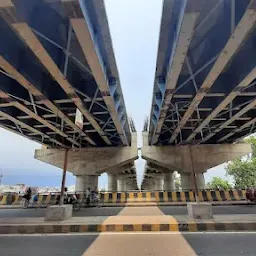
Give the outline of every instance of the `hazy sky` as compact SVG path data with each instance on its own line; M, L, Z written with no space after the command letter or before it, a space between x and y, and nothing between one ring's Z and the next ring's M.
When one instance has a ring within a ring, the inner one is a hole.
M134 119L138 134L138 145L141 146L141 134L145 117L149 114L151 105L154 75L156 60L162 3L160 0L105 0L106 7L113 44L123 92L128 114ZM56 168L38 161L33 158L35 148L40 148L39 144L30 141L4 130L0 129L0 174L4 172L4 175L25 174L28 176L39 176L38 181L43 177L60 177L60 170ZM208 172L207 176L224 176L225 172L222 166ZM137 165L139 180L141 180L144 164L144 160L137 160ZM106 176L100 179L100 185L105 185L107 181ZM74 180L70 174L67 181L70 184L74 183Z

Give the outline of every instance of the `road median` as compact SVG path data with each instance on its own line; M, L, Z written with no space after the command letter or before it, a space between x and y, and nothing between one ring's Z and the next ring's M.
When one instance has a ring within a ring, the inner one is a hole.
M187 202L133 202L127 203L101 203L97 206L95 207L143 207L162 206L187 206ZM255 203L243 200L244 201L227 201L211 202L213 206L230 206L235 205L233 206L246 205L255 205ZM0 205L0 209L21 209L23 208L21 204L19 205ZM46 208L51 205L44 204L39 207L41 208ZM37 208L34 206L32 207L28 207L31 208ZM94 207L96 206L91 206Z
M204 231L208 232L215 231L256 231L256 215L230 215L226 216L222 215L218 215L214 216L214 219L208 220L199 220L191 219L186 216L177 215L175 216L166 215L162 216L115 216L105 217L101 216L95 217L74 217L70 220L59 222L47 222L42 218L17 218L13 219L9 218L2 218L0 224L0 234L36 234L59 233L73 233L96 232L152 232L156 231L191 232L197 232Z

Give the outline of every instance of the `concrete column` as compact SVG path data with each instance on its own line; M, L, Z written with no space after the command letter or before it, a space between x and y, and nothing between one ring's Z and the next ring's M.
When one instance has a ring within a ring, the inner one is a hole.
M147 184L142 188L145 190L152 190L152 184Z
M155 187L154 185L154 190L161 191L163 190L163 176L161 175L162 176L158 175L160 176L156 176L154 177L154 181Z
M76 176L76 191L79 192L85 192L89 187L92 190L96 190L94 189L98 188L98 176L96 175L78 175L80 176Z
M127 180L128 183L126 183L126 190L129 191L133 190L137 190L137 184L136 180L131 180L129 181Z
M194 190L194 183L192 173L181 173L181 184L182 190ZM198 189L201 190L205 188L205 183L204 174L202 173L196 173L196 180Z
M126 186L124 176L123 175L119 175L117 178L117 190L123 192L121 191L125 191L126 190Z
M147 184L143 185L143 189L146 190L152 190L152 186L153 188L152 183L145 183Z
M197 186L199 190L201 190L205 189L205 181L204 174L202 173L197 173L196 176Z
M126 189L124 190L129 191L133 190L133 186L132 183L128 182L130 183L126 183L129 181L127 179L125 186Z
M141 189L142 188L144 190L153 190L154 189L153 180L148 178L147 179L143 181Z
M193 190L194 188L193 184L193 180L192 173L180 173L181 177L181 186L182 190Z
M152 191L155 189L155 183L154 178L155 177L151 178L148 184L148 186L147 190Z
M116 192L117 190L117 175L115 174L109 174L108 172L108 191Z
M172 172L168 173L170 172L165 173L163 174L164 178L164 190L166 191L170 191L174 190L174 173Z

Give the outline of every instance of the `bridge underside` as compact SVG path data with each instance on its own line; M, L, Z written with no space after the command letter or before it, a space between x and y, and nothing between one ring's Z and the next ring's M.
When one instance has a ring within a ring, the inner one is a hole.
M67 159L67 170L73 173L77 178L76 189L82 191L89 187L93 189L97 186L99 174L107 172L111 175L116 175L133 189L137 188L136 173L134 166L134 161L137 157L136 135L131 138L131 132L136 132L132 119L128 120L110 35L105 7L103 0L88 0L84 1L74 0L0 0L0 29L1 33L0 48L0 127L47 146L40 150L36 150L35 156L37 159L60 168L64 166L65 159ZM124 185L119 188L124 190ZM68 158L66 154L68 148Z
M246 0L242 1L190 0L186 1L164 0L159 45L149 128L149 145L156 145L214 144L235 142L241 138L256 131L256 92L255 88L256 80L256 29L255 25L256 19L256 1Z
M25 137L53 148L81 148L93 146L103 147L108 146L129 146L131 142L131 135L114 55L103 0L92 1L64 0L0 0L0 28L1 32L0 49L0 127L7 129Z

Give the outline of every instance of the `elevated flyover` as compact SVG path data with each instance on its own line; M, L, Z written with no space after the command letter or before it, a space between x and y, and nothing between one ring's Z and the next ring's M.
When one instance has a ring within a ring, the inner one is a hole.
M137 158L137 152L136 139L136 130L132 133L130 127L122 92L111 40L105 8L103 0L92 1L62 0L39 0L35 1L23 0L0 0L0 28L1 32L0 51L0 127L47 146L35 152L35 157L40 160L62 168L64 161L64 149L69 149L67 169L75 175L83 175L83 184L91 183L93 187L98 179L94 177L107 170L131 163Z
M199 187L204 187L204 181L203 172L210 168L227 161L246 154L252 149L247 145L238 143L242 138L256 131L256 92L255 88L256 80L256 61L254 57L256 50L255 44L256 28L256 0L239 1L211 0L206 1L202 0L164 0L163 5L156 69L149 125L144 134L144 145L142 149L142 157L147 161L147 165L154 164L167 169L180 171L183 189L192 189L193 178L191 173L195 172Z

